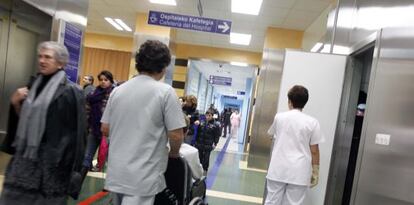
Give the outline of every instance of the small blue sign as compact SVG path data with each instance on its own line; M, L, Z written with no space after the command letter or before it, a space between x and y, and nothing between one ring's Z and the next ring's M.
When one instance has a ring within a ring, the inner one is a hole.
M234 96L223 95L224 98L231 99L238 99L236 98L238 97Z
M67 75L69 80L75 83L77 82L77 78L79 69L80 55L82 43L82 30L74 25L67 22L65 23L64 36L64 44L68 50L69 54L69 60L67 64L64 69Z
M237 91L237 95L245 95L245 91Z
M222 34L226 34L226 35L230 34L232 21L215 19L183 15L170 13L154 11L149 11L148 24L170 27L186 29L198 31L215 33Z
M232 84L232 78L219 76L210 75L209 78L209 83L212 84L218 85L231 86Z

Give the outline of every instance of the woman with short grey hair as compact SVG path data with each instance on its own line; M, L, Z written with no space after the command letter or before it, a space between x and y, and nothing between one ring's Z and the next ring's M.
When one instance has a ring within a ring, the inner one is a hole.
M49 41L40 43L38 47L38 61L39 73L32 86L17 89L11 98L11 106L9 118L8 134L1 148L13 156L6 170L3 190L0 199L0 205L65 205L68 195L76 198L79 193L83 177L81 171L85 142L84 138L86 133L85 124L84 97L79 87L68 80L63 69L68 61L69 54L66 48L61 44Z

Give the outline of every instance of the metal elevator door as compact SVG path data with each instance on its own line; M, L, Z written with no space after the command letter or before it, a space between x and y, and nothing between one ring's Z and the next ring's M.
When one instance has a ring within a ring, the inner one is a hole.
M36 60L36 48L38 43L50 39L52 17L46 14L26 3L21 1L14 1L10 12L4 9L0 10L0 16L5 16L5 18L1 18L1 34L0 49L2 49L0 56L0 69L1 73L0 78L2 86L1 88L0 105L0 140L3 140L6 133L9 108L9 100L11 95L17 88L25 86L32 75L36 74L37 69Z

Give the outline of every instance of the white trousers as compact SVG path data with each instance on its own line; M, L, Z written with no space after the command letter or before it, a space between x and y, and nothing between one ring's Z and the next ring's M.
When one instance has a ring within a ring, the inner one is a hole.
M306 195L307 190L308 188L307 186L303 186L284 183L270 180L267 179L267 193L265 203L265 205L302 205L304 202Z
M116 205L152 205L154 204L155 196L136 196L128 195L117 193L112 193L113 204Z

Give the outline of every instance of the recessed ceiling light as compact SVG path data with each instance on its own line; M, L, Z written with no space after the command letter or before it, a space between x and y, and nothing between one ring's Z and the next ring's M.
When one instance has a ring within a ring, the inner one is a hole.
M321 51L321 49L323 45L323 44L319 42L317 43L312 47L311 52L318 52L320 49Z
M121 26L116 23L112 18L106 17L105 16L105 20L118 30L121 31L123 30Z
M249 45L250 43L251 38L251 34L247 34L235 33L231 32L230 35L230 43L234 44L245 45Z
M115 19L115 22L119 24L121 27L127 31L131 32L132 30L129 26L124 23L121 19Z
M246 67L249 65L247 63L239 62L233 62L233 61L229 63L232 65Z
M149 0L150 2L156 4L160 4L167 5L176 6L176 0Z
M253 15L258 15L260 11L261 5L263 0L232 0L232 2L231 9L233 13L239 13Z

